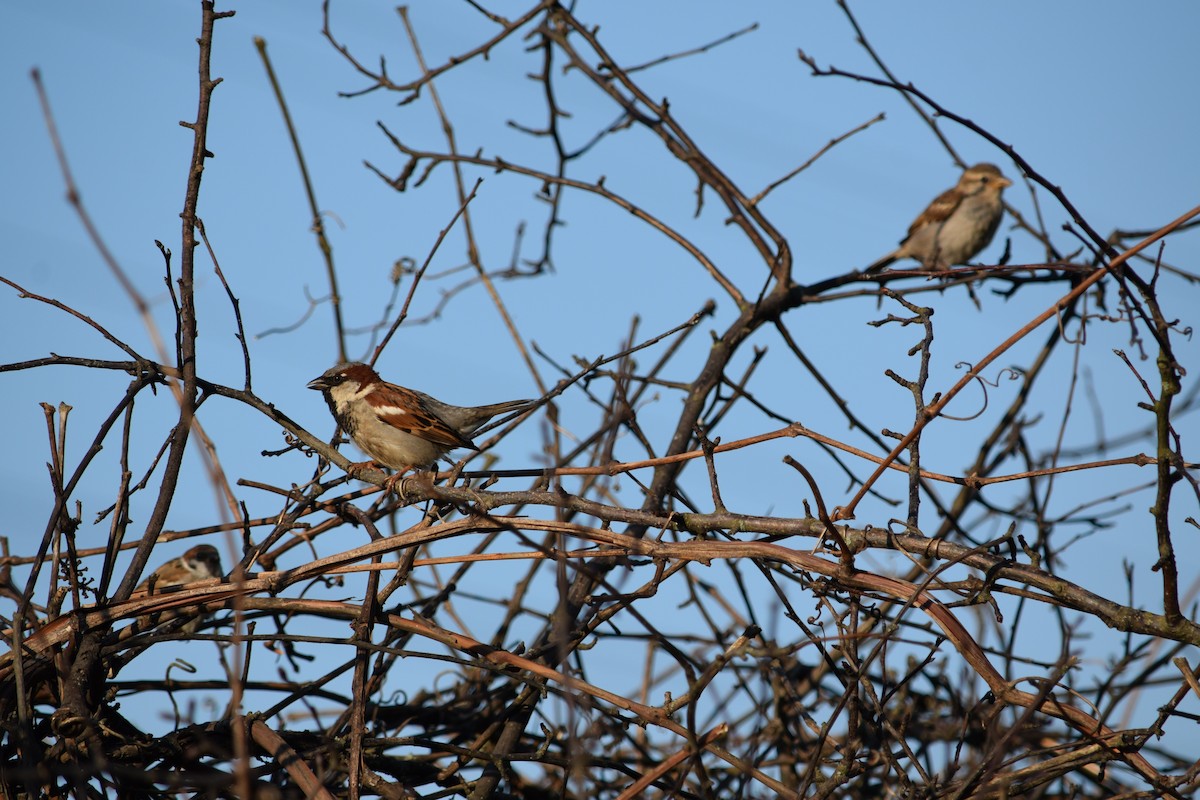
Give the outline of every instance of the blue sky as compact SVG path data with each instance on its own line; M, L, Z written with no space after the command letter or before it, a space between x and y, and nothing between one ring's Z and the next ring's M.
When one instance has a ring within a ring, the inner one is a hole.
M6 111L0 129L0 235L7 244L4 277L86 312L151 356L142 322L95 252L69 206L28 72L40 68L76 182L105 240L169 332L170 311L156 239L179 252L179 215L192 138L178 122L195 116L198 3L128 2L115 4L6 4L0 12L0 92ZM1200 5L1160 2L1134 13L1126 2L1042 3L853 3L870 41L897 75L1009 143L1066 194L1097 231L1157 228L1200 202L1199 113L1193 83L1200 70ZM843 144L763 203L797 254L797 280L807 282L862 266L891 249L923 206L958 177L954 164L896 93L838 78L813 78L795 53L849 70L874 72L834 2L631 2L579 3L616 57L636 63L699 45L757 21L759 29L716 50L641 74L650 96L663 97L706 152L751 195L800 163L831 139L883 112L887 120ZM457 207L445 168L421 189L398 195L363 166L365 160L394 175L404 164L375 126L377 120L420 148L439 149L443 141L428 99L400 108L394 95L336 96L366 85L320 35L320 4L258 0L218 26L213 71L224 80L216 90L200 212L252 334L294 322L326 287L296 166L252 40L264 36L296 122L342 277L349 326L377 321L391 288L386 276L398 258L423 259ZM552 275L501 285L524 336L564 363L615 351L635 315L646 337L683 321L717 291L682 250L593 196L571 195L564 204ZM477 287L455 298L433 325L404 327L380 362L384 376L463 405L529 396L536 390L496 312ZM13 502L2 524L15 552L41 534L48 501L45 428L37 401L74 405L69 453L77 458L125 382L56 368L0 375L9 454L0 469ZM573 167L575 178L605 182L693 237L742 286L761 283L762 267L712 199L694 220L692 182L646 133L637 130L608 139ZM787 321L875 428L905 429L912 405L881 370L899 364L916 339L911 330L865 325L883 313L866 302L809 307ZM518 37L492 53L489 63L452 73L438 83L462 148L547 165L545 150L503 123L544 124L536 84L522 77L537 67ZM323 305L298 332L252 339L256 391L321 436L333 430L325 406L303 385L334 361L329 313ZM1007 303L985 293L980 311L960 291L937 298L939 333L933 387L957 381L959 361L973 361L1054 301L1058 292L1029 290ZM811 446L791 440L727 457L725 490L743 512L800 515L805 493L779 459L789 453L827 468L827 492L839 498L845 481ZM60 354L120 359L119 352L66 316L0 287L0 363ZM544 212L535 183L479 170L483 183L471 211L488 268L507 265L518 224L529 224L521 257L534 257ZM252 412L214 401L204 417L230 475L283 484L307 479L312 464L298 457L261 459L259 451L280 446L279 433ZM1155 610L1152 532L1144 493L1097 546L1070 551L1074 578L1098 592L1122 580L1122 557L1140 568L1139 599ZM1134 407L1141 390L1111 349L1132 349L1121 326L1095 326L1078 371L1094 383L1108 436L1146 424ZM334 32L371 66L384 54L394 79L416 74L403 29L390 4L334 3ZM762 337L769 377L755 391L772 406L829 435L841 436L846 424L775 338ZM238 386L242 362L225 293L200 258L201 374ZM411 3L411 16L430 64L473 46L490 29L462 4ZM930 429L926 465L955 473L975 454L959 447L988 429L1013 390L1002 384L981 420ZM1129 469L1059 479L1053 499L1064 510L1097 494L1151 480L1149 471ZM576 146L617 113L600 94L575 82L563 128ZM1055 381L1040 385L1044 443L1054 441L1074 365L1067 357ZM139 404L141 452L153 452L173 419L169 394ZM948 123L944 131L968 162L992 161L1016 179L1014 164L976 135ZM503 467L536 464L542 432L532 422L502 447ZM218 500L199 490L173 508L170 528L210 523ZM980 260L996 259L1011 235L1013 263L1038 263L1043 254L1031 238L1006 226ZM638 414L663 447L679 398L666 392ZM79 489L86 521L112 500L115 479L101 469ZM1067 447L1095 437L1094 408L1081 399L1061 434ZM1073 250L1062 207L1039 191L1040 210L1061 251ZM1163 258L1195 273L1200 233L1172 238ZM737 312L725 301L673 378L686 381L711 329L721 330ZM1194 287L1167 276L1173 314L1193 323ZM779 426L745 412L719 432L729 441ZM586 432L594 414L577 396L564 399L564 427ZM436 272L462 263L462 238L454 233L434 261ZM455 278L426 284L412 313L428 313ZM1040 330L1001 362L1026 365L1046 336ZM1036 212L1032 196L1019 179L1007 199L1028 218ZM883 525L895 510L865 506L858 519ZM275 500L247 492L253 514L270 513ZM1195 344L1178 343L1192 375L1200 374ZM92 545L105 541L107 523L80 532ZM1179 420L1185 443L1200 432L1193 415ZM1179 491L1178 518L1197 512L1186 491ZM979 399L968 391L957 410L968 415ZM111 442L100 462L114 465L118 446ZM366 338L358 337L350 352L365 355ZM886 485L902 497L902 476ZM1195 564L1195 543L1179 542Z

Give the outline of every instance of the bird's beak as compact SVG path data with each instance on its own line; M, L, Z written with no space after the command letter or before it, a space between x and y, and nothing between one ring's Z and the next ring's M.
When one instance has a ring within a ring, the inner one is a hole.
M998 182L1001 186L1003 188L1009 187L1013 185L1013 182L1009 179L1002 176Z
M311 381L307 384L307 388L314 390L323 391L329 388L329 385L323 375Z

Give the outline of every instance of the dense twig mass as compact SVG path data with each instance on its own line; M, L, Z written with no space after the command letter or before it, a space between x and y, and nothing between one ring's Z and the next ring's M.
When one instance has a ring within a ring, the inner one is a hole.
M472 434L479 450L453 467L392 480L372 469L354 471L370 488L347 488L346 457L254 392L236 281L217 271L235 313L245 376L242 389L224 385L197 349L196 232L215 264L217 248L199 217L216 80L209 72L214 39L232 14L202 3L198 95L176 280L162 245L176 324L167 347L133 282L101 248L144 320L156 354L148 357L81 310L0 277L18 295L76 317L124 352L126 361L50 353L0 367L0 373L55 368L128 376L125 396L97 428L83 459L66 458L69 407L45 405L54 499L41 540L1 541L9 652L0 658L0 780L6 796L149 797L917 797L938 798L1192 796L1200 779L1194 748L1170 726L1200 694L1193 588L1180 576L1172 504L1200 497L1177 420L1195 407L1180 300L1162 288L1169 279L1194 288L1195 276L1149 257L1155 245L1195 224L1196 208L1155 230L1102 237L1036 166L991 134L894 77L850 18L883 76L855 75L801 55L817 76L846 76L903 93L949 147L934 118L951 120L992 143L1083 230L1092 256L1085 262L1059 256L1050 230L1019 220L1050 263L843 274L801 284L793 244L766 199L883 115L848 131L756 193L746 191L642 80L679 59L715 57L755 26L637 66L621 64L598 28L557 2L537 2L510 19L465 0L490 31L440 63L425 63L416 21L398 9L417 71L404 79L338 40L327 0L323 36L367 84L350 97L392 92L407 114L428 98L445 139L439 145L411 142L400 123L380 122L394 163L367 166L396 192L419 192L443 173L454 194L422 265L370 287L387 301L374 363L401 327L430 322L481 285L539 392L535 416ZM566 365L531 339L508 294L513 281L549 281L574 196L608 204L669 241L731 313L712 302L608 332L620 351ZM1083 375L1054 356L1082 345L1085 326L1115 321L1154 359L1156 378L1126 357L1149 426L1127 440L1145 451L1114 455L1103 437L1070 453L1036 421L1070 412L1038 398L1042 384ZM916 342L886 377L912 397L911 424L879 432L847 398L859 390L818 367L831 341L805 327L813 306L851 307L870 297L887 309L873 324ZM521 53L542 93L545 127L511 123L549 155L519 160L461 146L437 84L468 70L502 70L490 57L507 48ZM605 142L639 131L646 164L673 163L695 184L694 214L739 238L758 268L712 256L694 223L575 170ZM1122 587L1089 585L1064 567L1081 538L1111 525L1125 493L1150 496L1156 549L1157 605L1135 606ZM937 382L939 310L997 285L996 293L1054 292L1032 320L992 308L994 337L948 390ZM530 259L492 255L477 232L478 175L496 172L533 187L547 208ZM294 464L293 482L276 486L223 461L201 421L221 404L245 407L263 429L283 431L287 447L262 454ZM106 546L81 546L72 494L102 446L121 451ZM732 457L761 477L769 447L809 441L808 460L785 456L792 496L762 513L748 513ZM180 471L187 450L199 451L221 507L209 524L168 531L168 512L188 492ZM305 161L299 163L326 273L333 316L333 348L344 361L355 328L340 303L347 284L333 258ZM208 675L174 655L160 680L136 675L135 662L183 640L213 643L221 667ZM147 454L134 403L164 385L178 407L170 432ZM841 434L804 423L768 376L825 398L849 425ZM527 468L493 469L487 449L541 424L541 460ZM1049 500L1053 483L1072 473L1120 477L1065 511ZM571 102L591 91L604 101L607 123L586 131L567 127ZM1127 635L1103 641L1104 674L1082 669L1079 635L1085 625ZM996 360L1040 335L1043 341L1000 388ZM257 42L299 159L298 131L261 37ZM149 580L160 544L180 538L196 547ZM1140 693L1155 690L1156 719L1137 727L1127 718ZM434 254L461 240L462 269L430 274ZM961 470L928 442L951 426ZM428 318L409 318L411 303L440 286ZM982 412L946 406L975 389L983 393ZM902 500L886 496L882 475L907 476ZM133 525L133 501L153 491L149 517ZM727 426L742 413L763 424L754 435ZM100 247L68 170L69 194ZM239 563L222 576L214 544Z

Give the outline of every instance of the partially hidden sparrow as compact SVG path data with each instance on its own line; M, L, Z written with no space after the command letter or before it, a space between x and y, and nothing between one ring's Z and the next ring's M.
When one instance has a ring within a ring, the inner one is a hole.
M866 273L880 272L898 259L911 258L919 261L925 270L938 270L965 263L981 251L990 243L998 228L1004 212L1001 196L1003 190L1012 184L994 164L980 163L966 169L955 187L944 192L931 202L909 227L908 234L897 249L868 267Z
M165 562L152 572L137 588L153 594L161 593L165 589L187 585L197 581L220 577L224 574L218 550L211 545L203 544L190 548L183 555ZM187 611L172 610L151 616L152 622L156 624L185 615ZM179 629L185 633L193 633L202 621L208 618L212 614L199 614Z
M306 385L309 389L321 391L339 426L376 465L396 470L398 475L411 469L435 466L439 459L455 448L479 450L469 438L489 420L498 415L528 408L533 401L519 400L474 407L461 407L442 402L424 393L386 382L368 365L356 362L336 365Z

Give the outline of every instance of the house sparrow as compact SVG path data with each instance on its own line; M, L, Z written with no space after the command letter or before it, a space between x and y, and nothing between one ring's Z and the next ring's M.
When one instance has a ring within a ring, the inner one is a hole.
M211 545L203 544L190 548L181 556L170 560L161 565L136 588L140 591L145 590L150 594L157 594L168 588L184 586L194 582L223 576L223 571L218 551ZM151 623L156 624L187 614L187 611L173 610L151 615ZM199 614L180 628L181 632L193 634L201 622L209 618L212 614Z
M507 412L522 410L533 403L529 400L512 401L476 407L460 407L441 402L423 393L383 381L371 367L363 363L353 362L335 366L307 384L308 388L321 391L333 415L342 429L378 466L387 467L402 473L414 468L434 466L439 458L455 448L479 449L468 438L493 417ZM357 468L370 463L351 465Z
M982 163L967 168L955 187L942 193L913 222L898 249L869 266L865 273L879 272L898 259L913 258L920 262L926 270L935 270L966 263L990 243L999 225L1004 211L1001 194L1011 183L994 164Z

